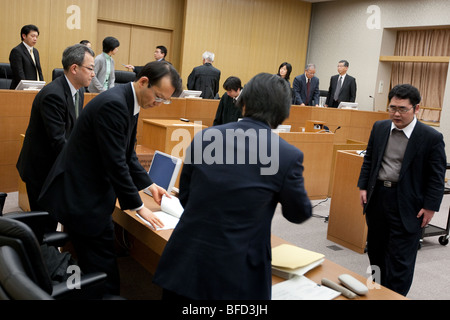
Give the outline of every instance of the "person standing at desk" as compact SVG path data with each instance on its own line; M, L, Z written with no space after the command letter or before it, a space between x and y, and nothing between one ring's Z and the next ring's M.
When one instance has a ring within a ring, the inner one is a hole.
M271 299L271 223L277 204L281 204L283 217L294 223L301 223L311 216L311 204L304 187L303 170L303 153L271 131L288 117L291 104L291 96L288 82L276 75L266 73L257 75L243 88L237 104L245 110L243 120L209 128L196 135L187 152L180 179L180 201L184 208L183 214L166 245L154 277L154 282L164 289L163 298L216 299ZM270 150L272 161L267 161L264 150Z
M96 77L92 80L90 86L89 84L88 91L91 93L100 93L105 91L115 86L115 66L114 59L111 57L116 54L120 45L119 40L113 37L106 37L103 41L102 45L104 51L95 58L95 71Z
M213 126L217 125L238 121L239 118L242 118L242 110L236 106L236 101L240 94L242 89L241 80L237 77L231 76L224 82L223 87L226 91L226 94L223 95L219 103L215 118L213 122Z
M380 275L381 284L398 293L406 296L412 283L417 252L423 228L429 223L440 206L444 192L446 164L445 146L442 134L417 120L421 98L420 93L416 88L408 84L394 86L389 95L389 111L391 120L376 121L372 129L358 182L361 203L364 207L368 229L367 250L371 265L379 267L381 275L374 274L374 278Z
M70 236L76 252L80 267L83 272L104 272L108 275L106 289L109 294L118 295L120 290L120 281L114 246L114 229L112 217L117 198L122 210L135 210L155 227L163 225L152 212L144 206L138 191L149 187L156 202L160 203L163 194L168 194L167 191L153 183L139 162L135 152L137 122L140 108L146 109L170 102L171 96L175 93L179 95L182 91L180 76L173 66L166 62L155 62L146 65L135 82L117 86L97 96L87 104L80 116L69 140L57 159L41 192L41 205L57 220L62 223Z
M94 75L94 52L84 45L78 44L63 50L62 63L64 70L64 76L59 77L44 87L36 96L33 102L30 119L18 161L16 166L21 178L25 182L31 211L39 211L43 209L37 202L41 189L48 174L57 157L66 143L74 127L76 120L82 109L84 102L84 87L88 86ZM56 230L56 222L51 229Z
M307 106L314 106L318 107L320 102L319 79L315 75L316 69L314 64L308 64L305 69L304 74L298 76L293 80L294 105Z
M203 61L202 65L194 68L188 78L187 85L188 90L202 91L201 97L204 99L215 99L218 93L219 89L219 80L220 82L221 71L212 65L215 57L214 53L213 53L207 51L202 54Z
M154 57L156 61L166 61L166 57L168 52L167 48L164 46L161 45L157 46L154 53ZM139 73L143 68L143 66L124 65L126 68L136 73L137 76Z
M355 78L347 74L349 63L345 60L341 60L338 64L338 75L332 76L330 82L327 98L325 103L325 107L337 108L341 102L355 102L356 98L356 93L357 89L356 82Z
M38 50L34 48L36 44L40 33L38 27L34 25L24 25L21 30L21 37L22 43L11 50L9 58L11 68L13 77L11 84L10 89L15 89L21 80L25 80L44 81L44 79L40 62L40 58Z

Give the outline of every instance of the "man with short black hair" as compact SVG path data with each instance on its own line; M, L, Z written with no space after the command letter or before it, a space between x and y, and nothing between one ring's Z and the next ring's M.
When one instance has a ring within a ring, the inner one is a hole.
M241 80L237 77L232 76L227 78L222 87L226 90L226 94L223 95L219 103L215 118L213 122L213 126L217 125L238 121L239 118L242 118L242 109L236 106L236 101L240 94L242 89Z
M445 147L443 137L441 133L417 120L421 98L420 93L416 88L408 84L394 86L389 95L389 108L390 120L378 121L373 125L359 179L360 199L363 206L368 228L367 248L370 264L382 273L374 273L374 279L381 281L381 284L403 295L407 294L412 283L417 252L423 228L427 226L440 206L444 192L446 163Z
M64 225L70 236L77 255L80 267L85 272L107 272L106 293L118 295L120 290L120 283L114 245L114 227L111 216L114 210L117 200L122 210L134 210L155 227L163 225L152 211L144 206L138 191L149 188L156 202L160 204L162 195L168 195L167 191L152 182L147 172L138 161L135 150L137 124L140 108L146 109L169 103L172 95L179 95L182 91L180 76L172 65L163 61L155 61L146 65L135 82L117 86L100 94L88 103L81 114L68 142L56 161L42 190L41 197L41 204L53 217Z
M340 60L337 67L338 74L331 77L330 82L327 98L325 103L325 107L337 108L341 102L355 102L356 98L356 90L357 92L356 80L355 78L347 74L349 66L349 62L346 60Z
M44 81L44 79L40 62L40 58L38 50L35 47L40 33L38 27L30 24L22 27L21 32L21 37L22 43L11 50L9 59L13 77L11 84L10 89L15 89L21 80L25 80Z

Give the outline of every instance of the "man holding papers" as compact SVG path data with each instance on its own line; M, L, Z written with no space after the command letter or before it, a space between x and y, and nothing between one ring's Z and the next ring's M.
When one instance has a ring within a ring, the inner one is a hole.
M163 226L149 209L144 206L138 191L149 186L156 202L159 203L163 194L167 194L166 190L152 183L146 171L139 163L135 151L137 121L140 108L147 108L159 106L164 102L169 102L172 95L181 93L181 82L178 72L167 62L154 61L146 65L135 82L117 86L97 96L88 104L80 115L70 137L49 174L41 193L42 206L54 217L64 225L69 234L75 249L80 267L83 272L104 272L108 275L106 287L108 294L118 295L120 281L114 247L114 233L112 217L117 198L122 210L134 210L155 226Z
M276 207L280 202L284 217L294 223L301 223L311 216L311 204L304 187L303 172L303 153L271 131L288 118L291 102L290 87L285 80L275 75L259 73L243 89L237 103L244 111L244 120L211 127L197 134L187 151L180 179L180 200L184 211L166 246L154 277L154 282L163 288L163 299L271 299L271 223Z

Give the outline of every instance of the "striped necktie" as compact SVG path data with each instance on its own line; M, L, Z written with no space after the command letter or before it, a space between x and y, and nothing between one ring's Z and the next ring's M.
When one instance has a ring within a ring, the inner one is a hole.
M39 73L37 69L37 66L35 58L32 47L29 52L30 52L31 57L34 63L36 70L37 77L37 81L40 81Z

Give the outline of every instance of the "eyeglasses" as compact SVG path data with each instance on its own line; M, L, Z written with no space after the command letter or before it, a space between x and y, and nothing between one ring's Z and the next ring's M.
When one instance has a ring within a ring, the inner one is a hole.
M153 90L152 91L154 95L155 99L155 102L160 103L167 104L171 104L172 101L171 100L167 100L163 98L157 97L155 92L153 88L151 87L149 88Z
M411 110L415 106L411 106L410 108L399 106L389 106L389 113L395 113L397 112L401 114L404 114Z
M85 68L91 72L94 72L94 68L80 65L80 67L81 67Z

